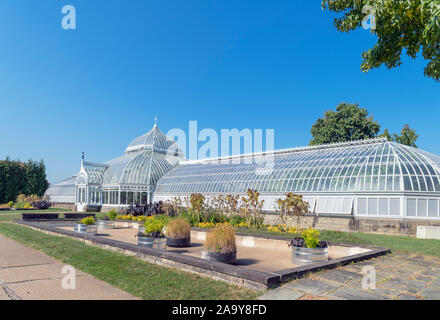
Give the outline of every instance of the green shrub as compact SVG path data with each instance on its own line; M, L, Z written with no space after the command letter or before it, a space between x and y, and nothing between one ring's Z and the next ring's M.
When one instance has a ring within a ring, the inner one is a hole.
M307 248L316 248L319 242L319 236L320 234L318 230L309 228L309 229L304 230L301 235L304 240L305 244Z
M179 217L186 220L191 225L189 226L194 227L198 225L198 219L196 215L192 214L192 210L181 210L181 211L178 216Z
M148 237L153 237L157 238L164 237L164 228L166 224L166 219L160 218L156 218L159 216L151 216L150 218L149 216L144 224L145 229L144 234L144 235Z
M27 203L25 202L16 202L14 206L16 209L23 209Z
M95 214L96 219L99 220L107 220L108 216L107 217L107 213L101 212L99 212Z
M113 209L107 213L107 216L109 220L115 220L118 215L117 211L114 209Z
M240 227L246 224L246 220L243 216L237 215L233 215L235 216L231 216L229 220L230 224L235 227Z
M13 201L9 201L7 204L8 207L10 208L14 207L14 202Z
M91 216L84 218L80 220L80 223L83 224L87 225L91 225L95 224L95 219Z

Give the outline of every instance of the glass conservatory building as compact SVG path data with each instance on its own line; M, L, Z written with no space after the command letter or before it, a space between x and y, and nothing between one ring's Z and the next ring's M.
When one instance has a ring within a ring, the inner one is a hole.
M122 206L132 203L166 200L176 197L186 197L193 193L201 193L206 196L222 194L244 195L249 188L258 190L264 202L264 210L273 212L276 199L284 196L288 192L301 194L310 205L310 211L318 215L352 215L360 217L427 219L440 219L440 157L422 150L379 139L279 150L272 153L259 153L193 161L185 161L175 142L164 134L155 126L151 131L133 141L122 156L103 164L83 162L74 187L75 192L74 199L79 208L84 205ZM53 198L56 185L47 191Z

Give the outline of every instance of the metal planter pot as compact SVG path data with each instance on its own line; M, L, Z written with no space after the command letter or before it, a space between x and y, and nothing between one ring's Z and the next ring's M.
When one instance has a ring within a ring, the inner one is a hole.
M166 238L166 242L167 246L174 247L190 247L190 237L185 237L187 238Z
M115 227L115 222L111 220L98 220L96 224L98 230L110 229L114 229Z
M160 238L146 237L142 237L138 236L138 245L152 248L162 250L166 250L166 238Z
M77 224L75 224L74 229L74 231L78 233L91 234L96 234L97 232L97 226L95 225Z
M295 264L299 264L301 265L318 262L328 261L328 247L324 248L314 248L294 247L293 245L292 250L292 257L291 262Z
M202 251L202 255L201 258L207 260L220 262L230 264L235 264L236 260L236 252L224 254L224 253L211 252L207 251Z

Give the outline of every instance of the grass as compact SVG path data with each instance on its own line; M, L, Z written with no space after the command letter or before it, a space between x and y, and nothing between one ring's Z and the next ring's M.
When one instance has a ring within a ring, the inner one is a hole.
M12 214L8 213L4 214L0 211L0 222L9 221L17 220L21 220L22 218L21 214Z
M69 238L50 235L18 225L9 223L0 223L0 233L29 247L39 250L44 253L110 284L138 297L149 300L154 299L166 300L171 299L206 299L213 300L228 299L232 300L245 299L254 299L261 293L251 290L238 287L219 281L145 262L134 257L88 245L83 242Z
M440 240L435 240L419 239L411 237L374 234L354 232L344 232L338 231L320 230L320 240L336 242L359 244L366 244L380 246L389 248L392 251L431 255L440 257ZM260 234L292 237L296 235L267 231L259 229L253 230L240 229L236 231L238 232Z
M0 214L3 213L51 213L64 212L68 212L72 211L71 209L55 208L47 208L49 209L41 210L36 209L28 210L23 210L19 209L13 210L0 210Z

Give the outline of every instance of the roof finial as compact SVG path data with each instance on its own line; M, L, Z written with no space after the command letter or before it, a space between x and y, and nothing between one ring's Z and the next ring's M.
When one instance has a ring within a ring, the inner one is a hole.
M81 168L85 167L84 166L84 152L82 152L81 163Z
M157 127L158 118L156 114L155 116L154 121L154 127Z

